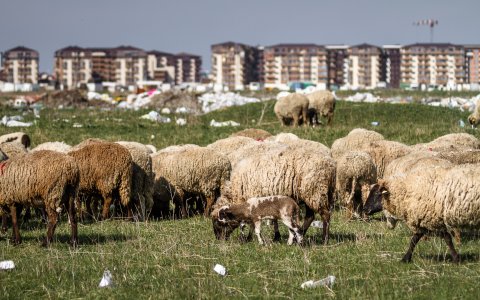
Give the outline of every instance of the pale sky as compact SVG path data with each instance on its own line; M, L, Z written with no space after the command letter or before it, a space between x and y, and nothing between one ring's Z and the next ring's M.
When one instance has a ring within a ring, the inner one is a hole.
M409 44L419 42L430 42L429 28L412 26L412 22L423 19L437 19L439 23L434 32L434 41L470 44L480 44L480 16L480 0L328 0L300 0L296 1L276 0L137 0L133 1L107 0L0 0L0 52L21 45L40 51L40 71L52 72L54 51L69 45L77 45L83 47L115 47L121 45L131 45L147 50L156 50L174 53L186 52L202 56L202 68L208 71L210 67L210 44L231 41L264 46L282 43L348 44L353 45L365 42L376 45L393 44Z

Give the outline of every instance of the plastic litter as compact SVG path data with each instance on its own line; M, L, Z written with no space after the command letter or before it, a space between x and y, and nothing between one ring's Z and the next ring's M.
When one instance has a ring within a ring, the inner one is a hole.
M225 267L219 264L216 264L213 269L215 272L222 276L226 276L227 272Z
M178 118L177 120L176 118L176 124L182 126L186 125L187 123L186 119L182 118Z
M170 114L171 112L172 111L168 108L163 108L161 111L162 114Z
M15 267L15 265L13 261L11 260L7 260L5 261L1 261L0 264L0 270L5 270L14 269Z
M158 113L159 112L154 111L150 111L149 113L140 117L141 119L145 119L153 121L160 123L170 123L171 121L172 120L168 117L163 116Z
M206 113L226 107L243 105L249 103L253 103L260 102L260 99L256 98L245 97L235 93L230 92L228 93L223 93L206 93L199 97L198 100L202 107L202 112Z
M113 286L112 273L107 269L106 268L103 274L102 278L99 284L99 287L106 287Z
M34 123L30 122L20 122L24 119L23 118L22 116L11 116L13 117L8 116L4 116L0 122L2 124L7 127L29 127Z
M74 123L73 126L73 128L82 128L83 126L83 125L78 123Z
M213 119L212 119L210 123L210 126L215 127L235 126L240 126L240 124L234 121L230 120L231 121L218 122Z
M301 288L305 289L308 288L313 288L321 286L325 286L329 288L332 288L334 283L336 279L336 277L332 275L330 275L325 278L317 281L311 280L305 282L301 284Z
M378 126L380 123L378 121L374 121L370 123L372 124L370 125L374 126Z
M464 128L465 126L465 122L464 121L460 119L458 122L459 126L459 127Z

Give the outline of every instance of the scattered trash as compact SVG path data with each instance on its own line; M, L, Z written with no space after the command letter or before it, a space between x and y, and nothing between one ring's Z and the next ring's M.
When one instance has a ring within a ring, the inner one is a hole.
M222 276L226 276L227 272L225 267L219 264L216 264L213 269L215 272Z
M112 276L111 272L107 269L106 268L103 274L102 278L99 284L99 287L106 287L113 286Z
M78 123L74 123L72 127L75 128L82 128L83 126L83 125Z
M312 227L322 229L323 227L323 222L316 220L317 221L313 221L311 224Z
M374 126L378 126L380 123L378 121L374 121L370 123L372 124L370 125Z
M186 119L182 118L178 118L177 120L176 118L176 124L182 126L186 125L187 123Z
M184 113L189 113L189 109L185 107L180 107L176 109L175 113L179 114L181 113L186 114Z
M2 124L7 127L28 127L32 125L34 123L30 122L20 122L24 119L23 118L22 116L14 116L10 117L8 116L4 116L0 122Z
M278 93L276 97L277 100L279 100L279 99L289 95L292 93L286 91L282 91Z
M243 105L249 103L254 103L262 101L257 98L253 98L245 97L235 93L230 92L226 93L219 93L207 93L202 95L198 99L202 107L202 112L206 113L226 107L237 106Z
M153 121L160 123L170 123L171 121L172 120L168 117L163 116L158 113L159 112L154 111L150 111L149 113L140 117L141 119L145 119Z
M329 288L332 288L334 283L336 279L336 277L332 275L330 275L325 278L317 281L310 280L305 282L301 284L301 288L305 289L306 288L314 288L320 286L325 286Z
M0 270L5 270L14 269L15 267L15 265L13 261L11 260L7 260L5 261L1 261L0 264Z
M459 126L460 127L464 128L465 126L465 122L464 121L460 119L458 122Z
M213 119L212 119L210 123L210 126L215 127L235 126L240 126L240 124L234 121L230 120L231 121L217 122Z
M172 111L168 108L163 108L161 111L162 114L170 114L171 112Z

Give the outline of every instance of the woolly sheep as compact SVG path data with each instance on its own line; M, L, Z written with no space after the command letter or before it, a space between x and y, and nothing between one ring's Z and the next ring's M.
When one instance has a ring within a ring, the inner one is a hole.
M24 145L17 142L6 142L0 144L0 150L8 156L6 157L13 158L17 158L23 156L28 153L27 149L24 146Z
M468 149L466 150L450 151L442 152L438 152L437 156L458 165L461 164L467 164L480 163L480 150L476 149Z
M396 175L404 175L408 173L417 169L429 168L431 166L442 166L447 167L452 165L450 162L444 159L434 152L428 151L422 151L420 152L412 152L404 156L398 158L392 161L385 169L384 174L384 178Z
M404 176L393 176L379 182L372 188L365 207L365 213L370 214L383 209L389 213L391 218L403 219L413 233L409 248L401 261L410 262L414 248L423 235L432 233L442 235L448 246L454 262L458 262L459 258L452 241L451 231L455 229L478 229L480 225L480 189L480 176L477 165L461 165L452 167L434 166L415 170Z
M15 142L23 145L25 149L29 148L31 144L31 140L29 136L25 133L21 132L17 132L13 133L7 134L0 136L0 144L7 143Z
M327 118L327 125L331 125L333 119L336 101L334 95L331 91L325 90L327 91L316 91L312 93L306 95L309 101L309 107L308 111L310 122L310 124L320 124L318 116L319 114L322 116Z
M18 226L16 206L21 205L42 207L46 210L48 217L47 236L43 243L45 245L50 244L53 240L53 236L58 219L58 216L64 206L68 207L68 214L71 227L71 242L74 246L77 242L77 225L75 213L74 201L77 191L79 180L79 171L74 159L68 156L57 152L49 151L36 151L38 152L29 153L17 158L12 158L7 160L2 163L0 179L0 206L4 209L9 208L13 227L13 235L12 239L15 244L19 244L21 241Z
M323 241L327 244L329 231L330 215L334 199L336 165L332 158L299 149L291 149L291 150L279 153L270 153L251 156L241 161L232 172L228 191L222 191L222 197L227 198L219 202L219 206L225 202L232 203L241 203L252 197L260 197L272 195L282 195L292 197L297 201L306 203L306 215L302 229L302 235L306 232L314 217L314 213L318 212L321 216L323 221Z
M137 209L140 213L140 219L143 220L148 216L153 206L153 185L154 177L152 169L152 159L150 155L150 149L146 146L140 143L134 142L120 141L116 143L126 148L132 157L133 164L132 183L131 194L133 203L138 203L140 207Z
M409 154L413 150L408 146L399 142L384 140L379 140L367 144L363 144L359 149L369 154L372 158L375 164L377 170L377 174L378 178L383 178L385 169L391 162L398 158Z
M412 146L413 150L418 151L424 151L426 150L439 152L444 151L453 151L469 149L480 149L480 141L474 136L470 134L464 133L454 133L452 134L448 134L437 138L429 143L419 144Z
M341 158L337 160L336 181L336 192L339 198L347 208L347 210L350 216L355 215L358 217L363 213L363 203L365 203L371 185L375 184L377 180L377 172L375 164L370 155L361 151L351 151L344 154Z
M236 151L240 148L246 145L253 144L257 142L251 138L242 136L231 136L231 137L220 139L208 145L207 144L207 148L215 150L227 156Z
M231 137L236 136L242 136L254 139L255 140L264 140L269 137L273 135L264 130L260 129L252 128L247 128L249 129L245 129L232 134Z
M291 94L279 99L275 104L274 108L274 112L282 125L287 125L287 120L293 119L293 126L299 126L301 117L305 125L307 122L307 118L308 106L309 102L307 98L303 95L299 94Z
M215 199L218 196L220 189L226 180L230 177L231 165L227 157L212 149L196 146L198 147L185 147L184 149L168 150L162 150L152 155L153 169L155 176L155 193L154 191L155 202L167 202L172 198L176 204L176 214L186 218L187 215L186 200L185 193L203 196L206 200L206 204L204 214L208 216Z
M87 201L91 196L100 195L103 199L104 203L102 213L102 219L108 218L110 205L118 200L123 206L127 208L129 218L132 217L131 202L132 171L133 164L132 157L126 148L118 144L107 142L94 142L75 150L71 151L67 154L74 158L79 168L80 173L79 194L87 197ZM87 210L92 209L87 202Z
M331 147L331 154L334 159L339 159L345 152L350 151L361 150L362 146L371 142L382 140L385 138L380 134L376 132L360 128L356 128L351 131L348 135L342 138L335 140Z
M231 152L227 157L231 163L232 170L237 166L240 161L250 156L254 155L258 155L264 153L271 153L271 154L275 153L280 154L281 152L289 150L291 147L285 144L277 142L269 141L259 142L255 141L254 143L251 143L239 148L235 151Z
M321 143L309 140L299 138L299 137L291 133L281 133L271 137L267 140L271 140L291 146L293 148L301 148L307 150L313 151L321 155L325 155L330 156L331 152L329 148Z
M72 147L72 146L69 145L63 142L47 142L38 145L30 151L33 152L43 150L48 150L55 151L63 153L66 153L70 151Z

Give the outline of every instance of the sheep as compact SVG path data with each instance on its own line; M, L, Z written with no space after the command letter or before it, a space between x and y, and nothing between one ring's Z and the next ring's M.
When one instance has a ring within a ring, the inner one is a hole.
M132 217L131 203L132 169L133 164L132 157L126 148L118 144L107 142L94 142L75 150L71 151L67 154L73 157L79 167L80 175L79 191L80 195L88 197L87 202L87 210L89 213L91 208L88 202L89 197L98 195L102 197L104 201L102 213L102 219L107 219L109 215L109 211L110 205L118 199L122 205L127 208L129 218Z
M285 144L277 142L269 141L259 142L255 141L255 142L246 145L230 153L227 157L231 164L233 170L238 164L242 160L252 155L257 155L261 153L280 153L289 149L291 149L291 147Z
M195 147L187 147L170 150L166 149L158 152L152 155L153 169L155 176L155 202L165 202L173 197L175 204L176 215L187 216L186 203L186 199L185 194L188 193L205 197L206 203L204 214L208 216L215 199L218 196L220 189L226 180L230 177L231 165L227 157L212 149L197 146Z
M385 179L386 178L396 175L405 175L405 174L418 169L428 168L432 166L437 166L441 165L447 167L452 165L452 163L438 155L438 153L430 151L420 151L422 152L415 151L394 160L386 167L383 175Z
M140 219L143 220L148 216L153 206L153 185L154 177L152 169L152 159L150 155L150 149L141 143L134 142L118 141L116 143L126 148L132 157L133 164L132 183L131 194L133 203L138 203L140 207L138 209L140 213Z
M361 151L351 151L344 154L341 158L337 160L336 181L336 189L337 197L343 201L347 208L350 217L354 216L359 217L363 211L363 203L365 203L371 185L377 182L377 172L375 164L370 155Z
M61 153L50 151L36 151L16 158L12 158L2 162L0 181L0 205L3 210L9 207L12 220L13 230L12 240L15 245L21 243L21 237L19 231L17 217L17 205L35 206L44 208L48 215L48 224L47 235L43 243L47 247L53 240L53 236L58 219L58 216L64 206L68 206L68 214L71 227L71 244L76 245L78 239L77 234L77 223L75 213L75 205L74 201L77 191L79 180L79 170L73 158Z
M236 136L243 136L251 138L257 140L264 140L267 138L272 136L273 135L264 130L260 129L252 128L247 128L249 129L245 129L232 134L231 137Z
M281 133L266 139L270 140L288 145L294 148L301 148L306 149L317 152L321 155L331 156L331 152L328 147L318 142L299 138L299 137L291 133Z
M435 165L428 168L417 169L402 176L393 176L380 181L371 190L367 202L364 207L365 213L370 214L377 212L383 209L390 214L389 218L403 219L413 233L409 247L401 261L410 262L415 247L419 240L426 234L440 234L448 245L453 261L458 262L459 258L452 241L451 231L457 229L478 229L480 225L480 192L478 188L480 184L480 178L477 165L463 165L448 167Z
M327 125L331 125L333 119L336 101L334 94L327 90L325 91L316 91L312 93L306 95L309 101L309 106L308 111L310 122L310 124L320 124L318 116L319 114L322 116L327 118Z
M251 138L242 136L231 136L231 137L220 139L206 146L207 148L215 150L227 156L236 151L243 146L256 143L256 141Z
M248 199L245 203L226 205L219 208L212 212L212 220L214 232L217 239L227 240L232 232L243 223L249 224L253 228L258 239L259 244L263 245L264 241L261 235L261 224L263 219L280 220L288 227L289 231L288 245L292 245L295 239L298 244L302 244L303 238L299 228L299 207L295 200L289 197L278 195L277 196L257 197Z
M359 149L369 154L372 158L375 164L377 170L377 174L378 178L383 178L385 169L391 162L398 158L406 155L412 152L412 149L408 146L404 144L398 142L385 140L379 140L373 142L367 143L362 145Z
M16 142L5 142L0 144L0 150L6 154L8 158L17 158L26 155L28 152L26 148L25 148L23 144Z
M422 151L426 150L439 152L448 151L454 151L470 149L480 149L480 142L475 136L465 133L452 133L439 137L432 141L428 143L419 144L412 146L413 150L418 151Z
M73 147L63 142L47 142L38 145L30 151L33 152L41 150L48 150L55 151L63 153L65 153L69 152L72 148Z
M476 149L468 149L466 150L450 151L442 152L438 152L437 156L447 160L455 164L465 164L480 163L480 150Z
M321 216L323 221L323 242L328 243L330 215L334 199L336 165L332 158L300 149L291 149L278 153L269 153L250 156L240 162L232 171L230 178L230 184L226 186L231 188L226 192L222 191L222 197L227 198L219 203L241 203L252 197L259 197L273 195L282 195L292 197L297 201L306 203L306 215L302 229L302 235L304 235L314 218L314 213L318 212Z
M158 151L157 150L157 149L154 145L148 144L146 145L145 146L149 149L150 153L151 154L152 154Z
M468 116L468 121L470 124L472 128L472 129L477 127L480 122L480 100L479 98L476 102L475 109L473 113Z
M348 135L342 138L335 140L331 147L331 154L334 159L340 158L345 152L350 151L360 150L363 145L375 141L384 140L384 136L376 132L360 128L356 128L351 131Z
M0 144L14 142L23 145L25 149L29 148L31 144L31 140L29 136L25 133L21 132L17 132L13 133L7 134L0 136Z
M301 118L304 124L308 123L307 122L307 118L308 106L309 102L307 98L303 95L299 94L291 94L279 99L275 104L274 108L274 112L280 122L281 122L282 126L287 125L287 120L293 119L294 126L298 126Z

